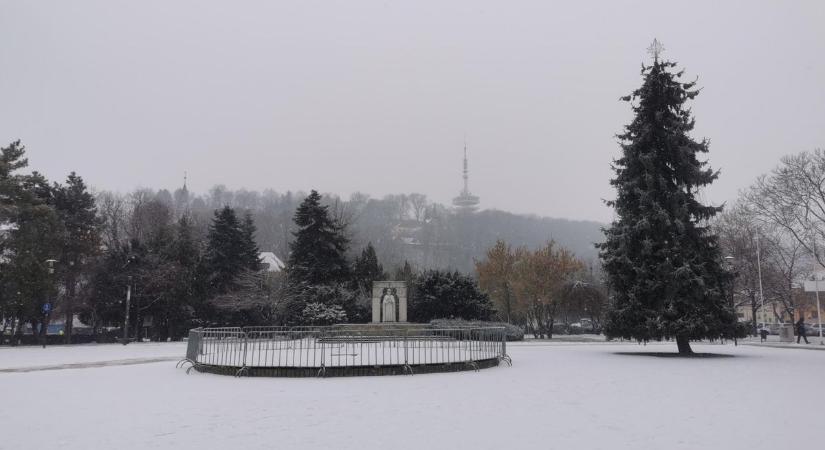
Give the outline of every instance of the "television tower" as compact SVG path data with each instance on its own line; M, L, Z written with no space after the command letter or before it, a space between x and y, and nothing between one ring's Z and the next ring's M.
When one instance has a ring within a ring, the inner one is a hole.
M468 161L466 140L465 139L464 147L463 170L463 189L459 196L455 197L452 202L457 211L464 213L471 213L476 211L480 202L479 197L471 194L468 185Z

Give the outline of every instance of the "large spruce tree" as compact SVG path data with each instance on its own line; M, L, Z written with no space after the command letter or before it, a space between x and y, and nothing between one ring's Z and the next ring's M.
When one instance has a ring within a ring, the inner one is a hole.
M353 283L355 288L368 295L372 292L372 282L384 279L386 275L381 264L379 262L374 247L370 241L367 246L353 264Z
M653 64L642 68L643 85L622 100L631 102L635 117L619 137L623 155L612 164L616 175L611 182L617 191L616 199L606 203L615 209L616 218L606 231L606 241L599 247L613 297L605 326L606 335L644 341L676 338L679 354L691 354L690 340L734 335L736 316L723 294L731 276L723 269L716 236L711 233L707 221L722 209L703 204L697 198L700 189L714 181L719 175L697 156L708 152L708 140L697 141L689 136L695 122L685 102L695 98L699 91L693 82L680 82L683 71L676 71L676 63L660 60L655 47Z
M294 234L295 239L290 245L291 252L287 264L287 268L290 284L294 286L302 285L307 286L327 285L332 283L349 281L350 268L345 256L349 243L344 233L343 227L335 221L328 211L328 206L320 204L321 196L314 189L309 196L299 205L294 217L294 222L298 229Z
M247 211L244 215L244 218L240 225L241 235L241 255L245 262L244 265L254 271L260 270L261 266L260 252L255 239L255 234L257 230L251 212Z
M211 290L216 294L223 294L237 287L237 279L240 274L246 271L256 271L260 269L260 262L258 258L258 249L254 242L255 227L250 215L243 222L239 221L235 212L232 208L226 206L216 212L209 229L206 256L206 268L209 273Z
M102 222L98 216L94 196L90 193L81 177L72 172L68 177L64 185L55 184L53 189L54 195L54 205L64 226L62 258L60 262L62 266L61 272L65 291L64 295L63 310L65 317L65 327L64 338L66 343L71 343L73 318L77 311L76 305L77 289L81 277L87 266L100 249L100 237Z

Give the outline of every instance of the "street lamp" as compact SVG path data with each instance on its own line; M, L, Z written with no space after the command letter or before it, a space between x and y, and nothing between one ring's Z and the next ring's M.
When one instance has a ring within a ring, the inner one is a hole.
M127 289L125 307L125 315L123 335L122 342L123 345L127 345L129 342L128 334L129 330L130 310L132 276L127 276ZM122 266L122 270L126 268L134 259L135 257L129 256L126 263Z
M764 308L764 300L763 287L761 267L761 250L759 236L757 233L756 237L757 251L757 263L758 275L760 298L760 309L763 319L763 325L764 323L766 314Z
M42 305L42 309L43 319L41 322L41 333L42 339L41 343L43 348L47 347L46 346L46 341L48 333L47 325L49 316L52 309L52 305L48 298L47 298L45 303ZM58 260L52 259L45 260L47 266L49 275L53 277L55 270L54 265ZM52 284L54 281L52 278Z
M821 314L820 307L821 307L819 295L819 289L820 276L815 274L813 277L813 280L808 280L804 281L803 288L805 292L809 292L813 291L815 293L816 301L817 317L819 329L820 345L825 345L825 339L823 339L822 319ZM800 316L801 320L804 320L804 311L802 311Z
M725 261L725 269L731 277L730 281L729 296L730 307L733 309L734 314L736 314L737 326L738 324L739 318L735 302L735 281L736 277L735 266L734 262L736 258L732 255L728 255L723 258Z
M130 316L130 309L131 291L132 277L128 275L127 280L127 288L125 308L125 316L124 329L123 344L125 345L129 342L128 339L129 322Z
M729 274L733 274L735 269L734 262L736 258L732 255L728 255L723 257L725 266L724 268ZM732 307L734 303L734 292L733 288L734 288L733 282L734 278L731 278L731 288L730 290L731 294L730 296L731 302Z

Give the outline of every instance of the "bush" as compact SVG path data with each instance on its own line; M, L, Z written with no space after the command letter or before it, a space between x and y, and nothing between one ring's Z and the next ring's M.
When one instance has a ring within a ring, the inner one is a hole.
M436 328L443 327L493 327L491 326L499 327L503 326L507 337L507 341L522 341L524 338L524 330L519 326L503 322L477 321L469 321L457 319L436 319L431 321L429 325Z
M415 279L412 288L414 296L410 299L408 313L410 321L424 323L437 318L445 318L471 320L488 320L495 312L492 303L487 294L481 292L475 280L458 272L451 272L432 270L424 273Z
M316 320L333 324L333 319L343 322L361 322L366 314L363 310L363 306L358 304L358 293L349 289L343 282L329 285L316 285L291 287L296 291L287 295L281 310L282 322L291 325L319 325ZM345 319L336 314L328 315L329 309L335 307L345 313ZM319 305L326 307L321 309Z
M347 320L347 315L341 306L337 305L327 305L320 303L308 303L302 313L302 319L303 323L311 325L330 325L340 323L345 323Z

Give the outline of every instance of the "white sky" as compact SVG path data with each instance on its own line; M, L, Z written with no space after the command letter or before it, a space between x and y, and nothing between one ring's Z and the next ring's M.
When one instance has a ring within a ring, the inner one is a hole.
M73 169L98 189L130 190L138 186L177 188L188 170L191 189L202 192L218 182L234 188L325 191L346 195L357 190L376 195L417 191L445 203L460 190L462 140L466 132L471 156L471 190L481 197L483 207L560 217L609 220L612 214L599 199L612 196L609 163L619 153L614 136L630 118L628 105L617 100L640 84L639 69L651 39L658 38L691 78L698 75L703 92L694 103L698 136L711 138L711 164L723 174L705 197L717 204L731 199L758 175L771 169L782 155L825 146L825 1L628 2L342 1L18 1L0 0L0 144L20 138L27 146L32 167L58 181Z

